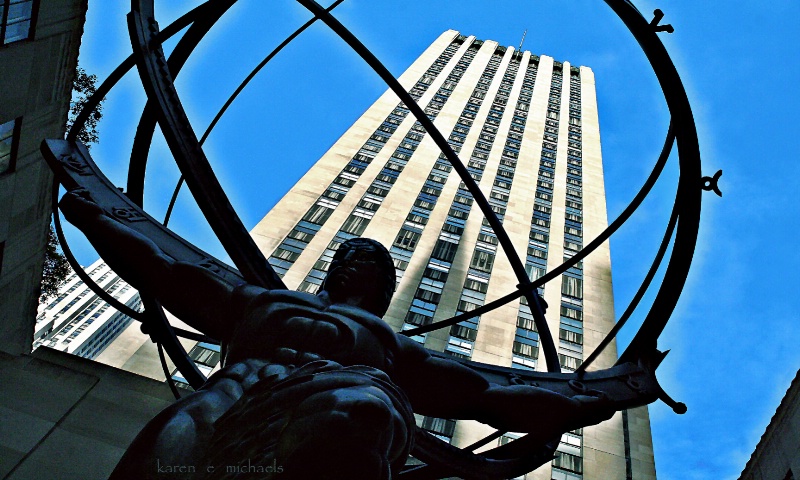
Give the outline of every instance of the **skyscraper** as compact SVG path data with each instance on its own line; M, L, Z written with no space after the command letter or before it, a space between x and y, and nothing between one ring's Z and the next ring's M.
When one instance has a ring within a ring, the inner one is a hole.
M372 237L388 246L397 268L397 292L385 320L399 332L473 310L514 290L517 282L494 234L466 188L428 134L390 90L379 98L252 231L254 238L289 287L312 293L318 290L337 246L349 237ZM449 31L442 34L398 79L449 140L501 220L533 280L561 264L606 227L607 221L594 76L591 70ZM655 473L647 410L638 409L621 413L601 425L564 434L557 459L526 477L538 479L655 479ZM557 342L562 370L575 370L614 324L609 248L607 244L544 288L548 324ZM411 338L427 347L459 358L529 370L546 370L539 358L538 337L529 306L521 300L454 326ZM477 422L419 417L420 426L455 445L466 446L493 431ZM599 369L611 366L617 358L613 344L596 362Z

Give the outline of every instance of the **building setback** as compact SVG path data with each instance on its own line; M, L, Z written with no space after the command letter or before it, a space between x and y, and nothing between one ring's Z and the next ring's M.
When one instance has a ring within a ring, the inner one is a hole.
M385 319L396 331L407 330L474 309L513 291L517 282L493 232L459 178L424 129L392 92L387 91L368 109L251 232L289 288L316 293L337 246L348 238L362 236L377 239L389 248L397 269L397 292ZM607 226L606 208L594 77L592 70L449 31L442 34L398 79L448 139L499 216L531 278L535 280L576 253ZM610 256L607 242L582 262L545 286L543 294L548 306L547 321L557 343L562 370L575 370L614 325ZM526 476L530 479L656 479L647 409L643 408L620 413L604 424L564 434L557 459ZM464 359L522 369L545 371L530 310L524 299L454 326L411 338L431 349ZM418 417L419 425L457 446L469 445L494 430L476 422ZM596 362L596 368L608 368L617 360L616 346L612 344Z

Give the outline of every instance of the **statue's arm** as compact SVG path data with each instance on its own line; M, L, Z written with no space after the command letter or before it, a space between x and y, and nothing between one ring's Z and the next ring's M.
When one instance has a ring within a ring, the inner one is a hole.
M215 422L226 413L259 378L258 373L267 364L256 359L231 365L215 373L200 390L184 397L163 410L144 427L132 442L108 480L157 480L165 478L163 466L193 466L197 475L182 476L173 474L171 478L193 478L207 471L209 451L215 429Z
M204 268L196 265L177 261L166 254L150 239L107 215L105 211L88 197L85 191L77 190L66 193L59 204L67 220L83 232L107 264L123 279L139 290L154 296L168 310L191 326L214 338L225 341L230 334L230 325L225 319L237 318L231 301L235 287Z
M398 336L400 351L395 366L395 380L403 389L411 401L415 413L442 418L476 420L501 430L517 432L533 432L545 441L578 427L597 423L610 417L613 413L601 398L584 396L568 397L552 391L527 385L502 386L490 383L477 372L457 362L432 356L421 346L406 337Z

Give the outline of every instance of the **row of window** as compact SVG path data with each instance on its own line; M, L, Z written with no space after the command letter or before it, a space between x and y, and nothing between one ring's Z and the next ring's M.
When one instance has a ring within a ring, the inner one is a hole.
M415 122L387 163L341 228L337 236L345 238L350 238L361 235L420 143L427 133L419 122ZM438 114L477 52L477 49L470 48L458 62L426 109L428 116L433 120ZM435 166L424 185L422 195L433 203L439 195L450 168L442 169ZM312 269L301 284L300 290L312 293L318 291L327 268L327 264L324 269ZM410 215L413 224L414 219L422 224L428 222L424 210L419 208ZM407 260L405 253L394 255L396 266L402 266ZM416 240L411 235L403 239L408 244L415 244ZM396 268L397 281L399 281L405 268ZM444 161L440 158L436 165L446 165ZM454 149L460 148L460 145L453 145ZM322 256L317 263L323 262ZM324 258L328 253L323 253Z
M415 300L407 314L405 329L418 324L430 322L438 304L438 295L427 294L434 288L439 289L443 288L450 265L455 256L466 219L469 214L472 201L463 184L456 196L415 296ZM490 228L485 224L478 238L478 247L473 253L468 274L458 305L457 314L474 310L484 303L489 276L493 265L497 240ZM512 60L502 81L488 114L478 142L467 164L469 172L476 180L480 180L495 138L510 93L519 68L519 62ZM451 327L450 337L446 351L456 357L469 358L476 335L478 318L477 317ZM509 189L516 161L511 156L517 157L518 144L524 125L523 119L521 123L510 130L496 184L504 183ZM508 197L495 188L490 196L493 209L501 216L505 213L505 203ZM491 77L484 74L470 100L479 103L491 83ZM514 118L518 124L530 101L530 95L522 95ZM523 87L530 93L534 77L528 76ZM462 141L468 130L457 127L455 131ZM476 113L478 108L468 104L465 112ZM535 64L530 72L535 76ZM500 60L499 55L495 60L496 65ZM421 343L425 338L417 338ZM515 130L520 133L516 138Z
M366 168L380 151L402 122L411 111L401 102L387 117L373 134L355 154L351 160L278 247L269 258L269 262L279 275L283 276L294 263L335 209L344 198ZM370 191L380 197L385 197L397 177L401 163L407 160L413 152L410 147L418 143L425 131L416 125L416 133L409 132L393 155L393 159L381 173ZM437 75L456 53L463 42L456 39L439 56L409 92L416 101L424 94ZM369 218L360 221L352 220L358 224L349 226L352 230L365 229Z
M572 69L570 77L569 116L567 151L566 206L564 236L564 262L582 248L582 170L581 159L580 94L580 78L576 69ZM574 371L581 365L583 356L583 280L582 261L562 275L558 356L561 368L566 371ZM579 480L583 478L582 439L580 432L571 432L563 435L555 458L552 462L552 480Z
M551 81L547 113L537 180L525 267L531 282L540 279L546 272L549 243L556 156L559 131L558 113L560 109L562 83L558 72L554 71ZM522 296L518 309L517 326L512 347L512 368L535 370L539 351L538 337L532 313L526 299Z
M581 135L580 122L573 121L580 118L581 109L580 100L580 77L573 73L570 77L570 124L569 129L566 204L564 239L564 261L566 261L582 248L582 190ZM562 313L559 331L559 356L562 369L575 371L582 362L583 354L583 332L582 313L583 277L582 264L580 263L562 275Z
M119 312L108 320L108 322L91 337L84 344L75 354L82 357L90 359L94 359L132 322L131 318ZM138 299L130 307L138 311L141 303ZM109 308L107 303L102 310ZM88 321L84 324L87 325L92 322Z
M490 193L488 200L499 221L503 221L515 172L520 145L525 126L525 120L530 103L532 89L538 65L529 63L526 69L520 94L514 109L505 108L519 71L520 63L513 59L502 79L487 122L500 122L505 112L511 110L512 114L511 126L501 153L500 163ZM472 311L485 304L485 296L496 256L498 240L485 218L470 261L468 273L463 286L456 314ZM446 350L450 355L461 358L471 358L480 320L478 315L451 327L449 340ZM488 124L491 130L482 132L493 138L487 149L487 155L493 145L497 125Z
M455 257L464 227L473 203L472 195L462 183L454 199L430 258L405 319L404 330L431 322L436 311L452 262ZM486 95L492 79L496 73L502 61L502 53L495 51L471 95L448 141L455 150L460 150ZM482 144L476 145L467 164L467 169L474 178L480 179L486 162L478 155L487 155L493 141L496 128L491 132L485 123L481 134L484 140ZM412 233L418 239L425 225L414 225L407 222L396 238L400 241ZM418 213L428 217L435 205L437 200L420 205L419 200L410 214ZM454 349L463 356L470 346L451 342L450 350ZM450 167L441 156L433 170L446 166L449 173ZM457 331L465 330L469 327L459 325L452 327ZM424 343L424 336L411 337L420 343ZM396 239L393 248L403 247ZM468 331L462 336L469 336Z

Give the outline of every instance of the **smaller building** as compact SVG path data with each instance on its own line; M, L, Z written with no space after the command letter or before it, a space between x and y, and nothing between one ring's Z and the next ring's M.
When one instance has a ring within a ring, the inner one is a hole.
M799 370L785 395L740 476L738 480L794 480L800 478L800 372Z
M90 289L77 275L72 274L59 290L57 297L39 307L39 312L36 319L33 350L43 346L88 359L160 381L165 381L164 372L156 346L146 334L142 333L138 322L111 306ZM138 292L118 276L101 258L84 270L102 288L120 302L137 311L142 311L142 304ZM207 377L220 369L220 346L181 338L181 343L202 373ZM168 357L164 359L177 387L194 391ZM171 324L189 330L193 329L167 312Z
M133 319L112 307L96 294L81 280L73 273L59 291L59 295L47 304L40 305L38 315L36 319L33 350L42 345L89 359L94 359L110 345L131 323ZM117 300L135 310L140 310L141 302L137 291L119 277L100 259L85 270L93 280Z

